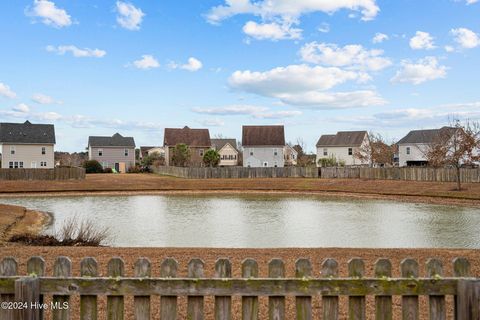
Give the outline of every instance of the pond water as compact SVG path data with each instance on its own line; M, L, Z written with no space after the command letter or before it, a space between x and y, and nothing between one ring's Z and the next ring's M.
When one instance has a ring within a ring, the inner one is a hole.
M47 197L1 198L0 203L14 204L52 213L55 221L44 232L53 234L69 217L76 216L81 220L86 219L92 220L99 225L110 227L113 236L109 244L115 246L151 247L157 246L174 247L241 247L245 248L280 247L328 247L413 248L480 248L480 209L472 208L374 200L358 200L309 196L233 195L211 196L152 195L141 196Z

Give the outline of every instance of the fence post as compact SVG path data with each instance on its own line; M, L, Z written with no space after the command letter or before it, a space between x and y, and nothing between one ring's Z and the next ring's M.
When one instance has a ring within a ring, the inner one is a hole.
M215 316L215 320L231 320L231 296L215 296L215 305L214 309ZM231 262L227 259L218 259L215 265L215 278L232 278Z
M480 319L480 280L459 280L458 284L457 293L457 304L456 315L457 319Z
M296 297L296 309L297 319L312 320L312 296L306 296L302 297L298 296L300 297ZM312 267L309 259L297 259L296 264L295 277L303 279L308 281L308 280L312 275Z
M429 307L430 319L441 320L446 320L445 301L445 296L429 296ZM443 266L441 261L437 259L429 259L427 262L427 277L434 278L443 276Z
M419 313L418 296L402 296L402 318L412 320L419 319ZM401 262L401 271L402 277L407 278L418 278L418 264L415 260L411 259L406 259Z
M107 296L107 320L124 320L124 296ZM112 258L108 263L107 268L108 276L115 278L124 276L124 261L120 258Z
M97 297L93 295L80 295L80 320L97 320ZM98 271L97 262L93 257L88 257L81 260L80 271L82 277L94 277L98 276Z
M187 319L196 320L204 320L204 298L201 296L187 296ZM204 262L200 259L191 259L188 265L188 277L197 279L204 278Z
M45 262L43 258L38 256L32 256L27 262L27 273L30 275L34 275L38 277L42 277L45 276ZM40 308L39 315L40 319L43 319L44 310ZM40 304L43 304L44 299L42 294L41 296L40 294L39 300L38 300Z
M364 320L365 318L365 296L349 296L349 319L353 319ZM364 263L362 259L355 258L348 261L348 267L349 277L356 278L362 278L364 275Z
M25 277L27 278L22 278L15 281L15 298L16 302L20 302L25 304L24 308L20 308L16 310L16 320L22 320L26 319L31 320L40 320L40 292L39 279L36 277Z
M69 320L69 296L65 296L53 295L53 303L55 307L52 311L53 315L53 320ZM65 257L58 257L54 264L54 277L71 277L71 262L69 258Z
M281 320L285 319L285 296L273 296L269 298L269 320ZM269 263L268 267L269 271L269 278L285 278L285 268L283 260L279 259L272 259Z
M392 296L375 296L376 320L392 320ZM386 259L378 259L375 264L375 277L380 278L390 278L392 275L392 266L390 260Z
M328 320L337 320L339 312L339 296L322 296L323 312L323 319ZM338 277L338 263L333 259L326 259L322 265L322 269L321 273L324 278L334 278Z
M258 297L242 297L242 320L257 320L258 318L259 305L258 304ZM247 259L242 262L242 277L247 279L250 278L258 278L258 265L256 261L252 259Z
M16 260L12 257L5 257L2 261L0 265L0 276L13 276L17 275L17 268L18 266ZM14 311L7 308L0 308L0 319L5 320L14 320ZM2 294L0 297L0 302L15 302L15 295L9 294Z
M161 308L160 313L161 311L160 318L163 320L175 320L177 317L177 296L161 296ZM172 258L167 258L162 262L161 267L160 274L162 278L175 278L177 273L178 264L176 260Z
M134 296L134 315L136 320L150 320L150 296ZM141 278L147 278L151 276L151 265L150 261L146 258L140 258L135 262L134 269L134 276Z

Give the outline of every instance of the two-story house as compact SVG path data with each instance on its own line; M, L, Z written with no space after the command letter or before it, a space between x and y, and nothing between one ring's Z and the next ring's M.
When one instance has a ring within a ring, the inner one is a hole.
M284 125L273 125L271 126L243 126L242 134L243 158L243 167L284 167L284 154L285 140Z
M218 151L220 158L219 166L237 166L239 162L238 163L239 152L236 146L236 139L211 139L212 148Z
M343 163L347 166L369 165L368 157L369 139L367 131L341 131L334 135L322 135L319 139L316 145L317 151L316 162L318 167L320 158L335 158L338 163ZM364 157L359 157L357 156L364 153Z
M439 129L415 130L411 131L404 137L397 142L398 148L399 167L408 166L424 166L428 165L428 160L427 156L430 148L435 141L441 137L449 136L453 136L453 135L457 129L453 127L446 127L446 126Z
M298 152L291 146L287 144L284 148L285 166L296 166L298 161Z
M130 168L135 166L135 143L133 137L123 137L120 133L115 133L112 137L104 136L90 136L88 140L88 150L89 160L96 160L101 164L103 168L111 168L121 173L126 173Z
M48 124L33 124L26 120L24 123L0 123L0 141L1 163L1 168L54 168L54 158L55 132L54 125Z
M187 126L183 128L165 128L164 135L164 144L166 165L171 166L175 165L172 161L175 149L178 144L184 144L188 146L190 153L190 158L188 166L199 167L203 166L203 157L206 151L211 148L211 141L209 131L208 129L192 129Z

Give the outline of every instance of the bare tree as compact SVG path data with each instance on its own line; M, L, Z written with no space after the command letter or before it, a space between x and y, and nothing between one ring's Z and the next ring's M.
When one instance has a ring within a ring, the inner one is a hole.
M441 129L439 134L432 144L427 148L426 155L429 165L436 167L451 167L455 168L456 172L457 190L461 190L461 168L464 166L469 166L480 160L478 152L480 145L480 127L478 123L473 123L467 120L463 122L455 118L451 123L450 127L445 127Z
M395 145L392 143L387 143L381 134L372 132L369 132L369 144L364 144L354 151L354 157L358 159L363 163L368 163L372 166L384 166L393 165L395 149Z

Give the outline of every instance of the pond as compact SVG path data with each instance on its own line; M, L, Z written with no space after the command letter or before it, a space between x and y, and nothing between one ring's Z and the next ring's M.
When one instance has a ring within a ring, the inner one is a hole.
M60 227L67 218L75 216L81 220L86 219L93 220L97 225L110 227L113 236L109 244L114 246L145 247L236 247L240 248L327 247L414 248L480 248L480 209L474 208L376 200L356 200L345 198L328 198L312 196L250 195L241 196L235 195L188 195L146 195L142 196L109 196L0 198L0 203L14 204L52 213L55 221L44 231L51 234Z

